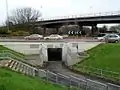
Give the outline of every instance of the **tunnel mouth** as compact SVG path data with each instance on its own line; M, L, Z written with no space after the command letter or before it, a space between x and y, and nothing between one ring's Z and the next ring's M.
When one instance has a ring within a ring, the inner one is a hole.
M47 49L48 55L48 61L62 61L62 48L49 48Z

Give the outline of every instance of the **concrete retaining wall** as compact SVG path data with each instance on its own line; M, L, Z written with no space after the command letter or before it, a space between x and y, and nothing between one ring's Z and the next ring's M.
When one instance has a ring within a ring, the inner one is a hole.
M29 42L0 42L1 45L5 45L4 46L9 48L18 52L23 53L27 55L35 54L39 54L41 55L41 53L42 53L42 56L40 56L41 59L41 63L42 65L43 61L48 61L47 48L62 48L62 61L63 61L68 65L72 65L77 63L80 62L80 58L79 60L75 53L78 51L79 52L82 52L86 50L91 49L91 48L96 46L100 44L101 43L96 42L92 43L94 42L90 43L92 42L68 42L70 43L62 42L43 42L45 43L41 42L31 42L33 43ZM69 47L71 51L69 52L74 54L76 55L68 54L67 50L68 48L66 47ZM78 45L78 50L77 50L76 46ZM42 48L42 52L41 52L40 51Z

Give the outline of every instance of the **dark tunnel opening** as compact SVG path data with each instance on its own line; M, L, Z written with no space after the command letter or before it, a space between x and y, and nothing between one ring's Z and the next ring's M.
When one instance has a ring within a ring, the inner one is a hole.
M62 48L48 48L47 52L48 50L48 61L62 61Z

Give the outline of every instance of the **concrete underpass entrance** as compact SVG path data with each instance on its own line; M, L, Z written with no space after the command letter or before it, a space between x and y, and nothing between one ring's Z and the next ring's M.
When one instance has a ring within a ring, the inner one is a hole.
M48 61L62 61L62 48L49 48L47 49L48 57Z

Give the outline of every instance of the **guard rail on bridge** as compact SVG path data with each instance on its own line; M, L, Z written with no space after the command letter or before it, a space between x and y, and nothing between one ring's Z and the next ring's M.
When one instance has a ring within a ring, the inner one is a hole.
M76 15L64 16L59 16L47 18L41 18L40 21L52 20L63 19L75 18L86 17L90 17L103 16L109 16L120 15L120 11L114 11L112 12L104 12L92 13L80 14Z

